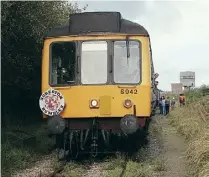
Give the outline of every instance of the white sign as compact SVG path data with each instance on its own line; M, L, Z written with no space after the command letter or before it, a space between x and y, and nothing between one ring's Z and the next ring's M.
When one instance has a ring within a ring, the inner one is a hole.
M58 91L51 88L50 88L42 94L39 100L39 104L40 108L44 114L51 116L60 114L63 110L65 105L64 100L64 96Z

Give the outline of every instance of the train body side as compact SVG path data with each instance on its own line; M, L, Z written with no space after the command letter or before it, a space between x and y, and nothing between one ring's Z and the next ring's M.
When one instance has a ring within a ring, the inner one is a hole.
M119 40L125 40L127 36L123 35L109 35L105 36L76 36L57 38L46 39L44 43L42 65L42 93L49 89L51 87L56 90L57 90L63 94L65 101L65 107L63 111L60 115L62 117L68 119L94 118L97 117L109 119L110 118L120 118L127 114L134 114L134 105L130 108L124 108L124 101L129 98L135 106L135 115L138 117L150 117L151 113L151 78L150 65L149 42L149 38L142 36L133 36L129 37L129 40L137 40L141 42L141 53L140 70L141 80L138 85L97 85L77 85L75 86L53 87L49 85L50 55L50 43L58 41L72 41L99 40L106 40L110 39ZM95 99L99 101L99 105L98 108L90 108L90 99ZM43 118L48 118L45 114Z

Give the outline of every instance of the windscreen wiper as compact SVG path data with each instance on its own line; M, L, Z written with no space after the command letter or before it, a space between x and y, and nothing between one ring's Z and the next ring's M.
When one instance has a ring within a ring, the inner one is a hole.
M130 57L130 49L129 42L129 38L130 37L126 36L126 42L127 56L127 63L128 65L128 60Z

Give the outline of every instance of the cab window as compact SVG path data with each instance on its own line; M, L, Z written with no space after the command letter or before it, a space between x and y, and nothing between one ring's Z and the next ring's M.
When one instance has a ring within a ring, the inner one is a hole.
M51 64L50 81L50 85L66 85L66 84L70 85L75 83L75 73L76 53L76 43L72 42L53 42L51 45Z
M114 44L114 63L113 61L114 69L114 82L118 84L135 84L139 83L140 79L140 54L141 50L140 47L140 43L137 41L129 41L129 45L127 46L127 43L126 41L115 41ZM128 58L127 52L129 52L129 56ZM127 47L130 48L127 51Z
M87 41L82 43L81 56L81 83L84 84L103 84L107 83L107 74L108 76L107 69L107 62L108 58L107 51L107 42L105 41Z

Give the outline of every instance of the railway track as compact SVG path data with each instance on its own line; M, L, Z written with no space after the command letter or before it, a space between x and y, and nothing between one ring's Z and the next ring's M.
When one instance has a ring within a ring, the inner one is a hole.
M57 169L53 172L46 177L57 177L57 175L61 173L64 169L67 164L67 161L66 160L62 162L64 163Z
M101 177L102 171L101 162L103 161L99 161L96 159L89 159L86 163L88 164L88 168L89 168L87 171L82 177ZM64 162L63 160L61 166L54 171L45 177L70 177L70 174L66 174L69 176L64 176L64 174L62 174L63 171L68 164L69 161L65 160ZM124 177L124 176L126 169L127 164L129 157L128 159L128 155L125 155L124 163L122 165L122 170L119 176L120 177Z
M123 177L125 173L128 160L128 155L126 155L125 158L122 168L122 171L119 177Z

